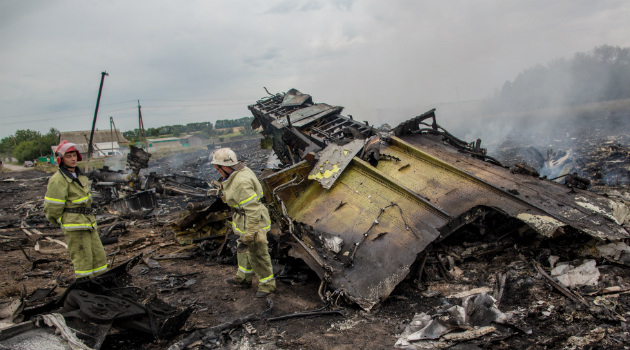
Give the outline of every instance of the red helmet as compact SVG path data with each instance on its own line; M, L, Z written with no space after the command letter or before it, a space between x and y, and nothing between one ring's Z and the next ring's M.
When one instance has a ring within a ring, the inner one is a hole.
M70 143L66 140L62 140L60 144L56 147L55 152L56 160L58 165L61 165L61 159L65 154L65 153L73 151L77 153L77 160L81 162L82 158L81 154L78 149L76 144L72 143Z

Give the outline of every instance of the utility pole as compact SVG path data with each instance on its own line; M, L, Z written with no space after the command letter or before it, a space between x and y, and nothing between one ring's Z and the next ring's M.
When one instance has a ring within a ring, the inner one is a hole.
M88 166L91 155L93 151L93 138L97 117L100 101L102 90L103 85L105 76L108 76L108 73L104 72L101 72L102 76L101 78L99 90L93 121L90 137L88 147L87 161L85 167L85 172L89 171L88 170Z
M141 148L145 149L149 146L147 145L146 144L146 134L145 136L143 121L141 111L141 107L138 100L139 123L139 130L138 134L139 136L139 140Z
M120 141L119 132L117 132L116 131L117 129L116 127L112 116L110 116L110 136L112 140L112 152L113 150L113 134L115 131L116 133L116 136L119 147L120 147Z
M111 146L111 150L113 156L113 135L114 125L113 118L114 117L110 116L110 132Z

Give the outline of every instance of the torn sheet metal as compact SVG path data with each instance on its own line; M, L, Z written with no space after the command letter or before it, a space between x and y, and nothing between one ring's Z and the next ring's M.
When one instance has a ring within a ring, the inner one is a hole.
M310 95L301 93L301 92L295 89L290 89L284 96L282 100L282 107L297 107L312 101L312 97Z
M508 317L495 306L496 301L490 295L483 294L466 298L461 305L456 305L442 311L436 315L432 316L425 313L416 314L413 319L396 341L395 348L404 349L431 349L448 348L456 342L478 338L497 331L492 325L507 323Z
M522 174L514 174L508 169L485 162L473 157L463 155L455 149L444 144L441 137L436 135L413 134L392 138L389 146L383 148L383 152L399 157L402 163L408 163L412 166L402 172L395 171L381 162L377 167L387 175L400 180L406 179L406 184L412 191L431 198L432 202L456 217L477 206L489 207L521 220L543 236L552 237L562 234L564 230L570 228L602 240L618 240L630 237L626 229L617 222L614 215L623 204L585 190L571 189L551 181Z
M336 162L341 156L342 144L368 139L377 134L374 129L337 113L311 119L303 126L281 126L274 122L311 105L307 103L289 108L281 107L282 93L248 106L267 137L273 138L275 151L286 168L263 179L267 202L275 205L276 210L287 214L292 224L283 228L296 236L290 255L303 259L331 289L368 310L388 296L407 275L417 256L431 243L445 238L464 225L491 211L520 220L533 231L545 237L555 237L568 231L586 234L601 240L618 240L630 237L620 222L625 222L623 204L581 189L571 189L551 181L520 173L513 173L487 154L480 140L469 143L458 139L437 125L434 109L401 124L379 141L378 158L373 156L369 163L356 156L343 167ZM316 164L304 161L306 145L314 145L323 149ZM332 239L341 244L330 245ZM425 123L430 118L431 125Z
M157 199L154 190L149 190L136 193L120 199L114 200L104 206L113 214L122 216L123 217L141 217L147 214L157 207Z
M360 152L363 147L364 141L362 140L354 140L346 145L330 145L321 152L319 156L320 158L309 175L309 180L317 180L324 188L329 190L339 176L350 163L356 154Z
M228 226L225 225L225 220L231 218L231 212L227 206L220 200L215 197L206 202L190 203L187 206L187 211L177 220L169 225L176 236L176 240L181 244L190 244L196 241L208 238L212 238L223 239L229 231Z
M439 236L438 223L446 221L447 215L424 199L408 191L401 185L381 176L367 163L354 158L350 165L339 177L329 190L324 189L318 182L305 180L311 170L310 165L305 162L263 180L268 189L264 193L273 193L273 188L286 205L289 217L302 224L298 226L304 245L294 245L294 254L305 260L322 279L328 279L333 289L343 290L345 294L364 308L369 309L392 292L396 285L405 278L418 253ZM335 236L342 238L343 242L339 251L326 249L326 242ZM277 187L287 179L298 179L293 186Z

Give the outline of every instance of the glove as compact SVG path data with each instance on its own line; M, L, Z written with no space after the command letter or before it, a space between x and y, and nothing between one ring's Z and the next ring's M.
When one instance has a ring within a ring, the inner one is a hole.
M218 188L212 188L208 190L206 194L207 197L213 197L217 198L222 196L222 191Z
M249 246L245 244L241 243L237 246L237 252L239 253L243 253L248 251Z

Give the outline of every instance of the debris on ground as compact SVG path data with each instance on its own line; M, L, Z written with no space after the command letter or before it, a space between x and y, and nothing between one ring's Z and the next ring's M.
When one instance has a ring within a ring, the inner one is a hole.
M459 139L438 125L434 109L391 128L371 126L341 114L344 108L315 102L311 96L294 90L264 98L251 105L255 128L262 127L262 136L229 144L261 179L274 224L268 236L278 287L270 302L252 297L256 288L236 288L224 282L236 269L236 242L225 224L230 212L218 198L213 182L218 176L208 160L211 151L226 144L214 144L203 150L156 159L138 148L128 160L127 170L113 164L92 173L94 197L99 204L97 220L111 267L122 266L121 277L77 288L61 231L42 216L42 201L49 175L34 171L0 173L0 240L1 246L0 314L4 330L0 330L0 347L10 347L19 335L68 348L74 341L63 329L68 326L85 345L95 349L203 349L212 348L311 349L399 348L502 349L510 348L559 349L605 348L624 349L630 341L628 323L630 312L629 184L627 166L627 140L615 133L607 139L603 129L574 148L557 141L552 152L537 143L506 142L497 156L489 154L478 139L470 143Z

